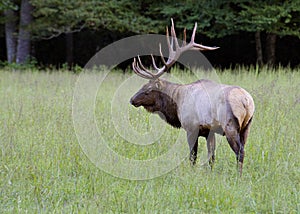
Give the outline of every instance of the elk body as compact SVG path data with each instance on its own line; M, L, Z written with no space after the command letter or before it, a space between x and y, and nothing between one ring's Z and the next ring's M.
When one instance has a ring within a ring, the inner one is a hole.
M173 21L172 19L171 36L170 40L167 30L167 40L169 48L169 57L166 63L161 53L161 57L164 65L161 69L157 67L153 58L153 66L158 72L154 74L143 66L139 57L138 60L134 59L133 66L135 73L144 78L149 79L149 82L142 87L130 100L131 104L137 107L142 106L148 111L152 113L157 113L169 124L177 128L182 127L187 133L187 138L190 150L190 160L194 165L197 157L198 139L199 136L205 137L207 142L208 155L209 163L212 168L215 158L215 134L220 134L226 137L231 148L235 153L239 168L240 176L242 173L242 169L244 157L244 148L249 132L254 110L254 103L250 94L241 87L221 84L208 80L200 80L190 84L177 84L158 78L172 66L183 52L187 50L213 50L218 47L208 47L195 43L194 40L197 25L195 25L190 44L188 44L184 41L183 45L180 47L176 38Z

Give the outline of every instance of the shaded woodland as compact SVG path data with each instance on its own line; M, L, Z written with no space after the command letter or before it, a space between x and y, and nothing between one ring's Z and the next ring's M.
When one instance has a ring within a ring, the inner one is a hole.
M85 0L81 1L39 0L3 0L0 4L0 59L2 65L15 64L28 64L33 63L43 67L61 67L67 65L71 67L75 65L84 66L91 57L102 48L115 41L132 35L153 33L164 34L166 26L170 26L170 18L174 18L176 27L180 33L186 27L190 32L194 24L198 22L198 28L196 40L201 43L208 45L221 47L218 51L204 53L214 66L225 67L240 65L262 65L275 66L279 65L296 67L300 63L300 1L285 0L253 1L237 0L223 1L219 0L209 1L194 1L190 0L182 1L134 1L127 0L113 1L91 1ZM126 61L123 66L127 66Z

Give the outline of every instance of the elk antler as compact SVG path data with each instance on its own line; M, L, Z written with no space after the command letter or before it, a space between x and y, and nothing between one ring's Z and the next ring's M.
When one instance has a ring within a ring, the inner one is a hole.
M166 28L167 46L168 44L169 56L167 62L165 60L162 53L161 44L159 44L159 49L161 58L164 65L160 68L156 65L154 57L151 54L152 62L153 66L157 73L153 73L149 70L145 68L141 61L140 57L138 56L138 60L137 61L135 57L132 65L133 69L136 74L144 78L149 79L157 79L172 66L178 59L182 53L188 50L198 50L202 51L209 50L214 50L220 48L218 47L211 47L198 44L194 42L196 30L197 28L197 23L195 23L195 24L192 35L191 40L187 45L186 40L186 29L184 29L184 40L182 46L179 46L179 44L176 35L173 19L171 19L171 39L169 38L169 34L168 27Z

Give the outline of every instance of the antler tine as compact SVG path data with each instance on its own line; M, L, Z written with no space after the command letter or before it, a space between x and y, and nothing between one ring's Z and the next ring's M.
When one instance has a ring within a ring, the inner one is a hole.
M138 72L138 68L136 66L136 58L134 58L134 60L132 64L133 71L138 75L144 78L146 78L146 77Z
M170 49L171 44L170 46L170 44L169 31L167 26L166 29L166 36L168 48Z
M171 37L170 39L168 27L166 27L167 42L168 48L169 50L173 50L173 46L174 42L172 41L174 41L174 37L172 35L172 28L171 31ZM170 41L171 39L171 43Z
M140 56L138 56L138 65L137 63L138 67L141 67L145 73L147 73L151 75L152 76L151 72L146 68L144 66L141 61Z
M194 43L195 36L197 28L197 23L196 21L194 26L192 35L190 43Z
M167 65L168 67L167 63L164 58L162 53L161 44L159 44L160 55L164 65L162 68L158 68L156 65L155 60L153 56L154 55L151 55L153 64L153 66L157 71L158 72L154 75L156 79L160 77L168 68Z
M159 69L156 64L155 60L152 54L151 55L153 67L157 70L159 70Z
M161 43L160 42L159 47L160 55L163 63L166 67L167 63L168 62L166 62L162 53ZM170 46L169 47L169 51L171 51Z
M148 78L147 77L139 72L139 68L137 66L136 62L136 58L134 58L134 60L132 64L133 71L138 75L144 78Z
M141 61L140 57L138 55L138 63L136 65L137 68L139 73L143 75L143 76L147 76L144 78L151 79L156 79L160 77L165 71L165 67L164 65L161 69L157 67L154 59L153 55L151 55L152 57L153 66L157 72L156 74L155 72L155 74L151 72L151 71L144 67L144 66Z
M218 47L211 47L202 45L194 42L195 38L195 36L197 28L197 22L195 22L195 23L192 35L191 40L188 46L190 45L191 46L190 49L195 50L205 51L206 50L214 50L220 48Z
M176 35L174 23L172 17L171 19L171 24L172 22L171 27L171 35L174 39L175 44L175 48L176 50L179 49L179 45ZM172 47L173 49L173 46Z
M152 79L155 77L147 70L148 69L144 70L144 66L142 64L141 67L142 65L142 69L141 69L139 64L136 60L136 58L134 58L134 60L132 64L133 70L136 74L146 79ZM138 57L140 63L140 59L138 55Z

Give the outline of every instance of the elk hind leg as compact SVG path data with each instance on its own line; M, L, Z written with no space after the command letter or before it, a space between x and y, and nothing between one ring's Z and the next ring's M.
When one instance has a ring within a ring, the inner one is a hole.
M242 145L245 145L248 137L249 131L250 133L250 128L252 120L252 118L251 118L248 123L245 127L245 128L242 129L240 133L240 138Z
M242 175L243 162L244 158L244 146L240 138L240 133L239 133L237 128L232 126L227 126L225 132L226 137L229 144L231 148L235 153L237 161L238 168L240 176Z

